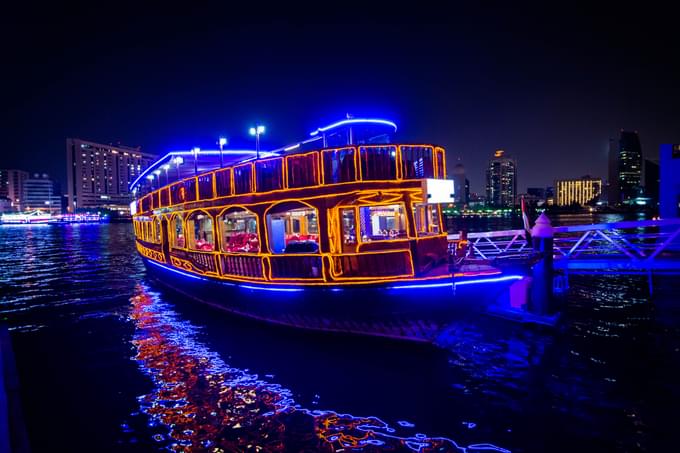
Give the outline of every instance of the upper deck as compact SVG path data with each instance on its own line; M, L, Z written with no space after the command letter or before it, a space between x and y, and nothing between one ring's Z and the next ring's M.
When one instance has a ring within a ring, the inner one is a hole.
M418 187L417 180L446 178L445 152L443 148L427 144L405 144L391 143L391 134L397 130L397 125L389 120L348 118L310 132L309 139L270 151L225 149L209 150L173 151L160 158L142 173L130 186L137 199L131 206L131 213L147 213L158 208L168 208L189 203L222 199L226 202L263 194L292 191L281 196L308 194L319 188L322 193L332 193L334 186L359 183L370 188L386 183L393 187L395 183L406 181L416 182L403 187Z
M145 213L153 210L202 201L247 197L270 193L279 193L282 198L288 197L287 191L299 191L318 190L320 194L342 185L357 183L370 187L377 183L388 184L410 181L417 187L422 179L446 179L445 152L443 148L425 144L382 144L377 145L349 146L323 149L257 159L248 159L222 168L210 169L213 165L204 158L202 165L209 169L199 168L197 161L192 176L183 177L187 170L176 171L173 179L170 169L136 190L139 195L132 208L133 213ZM167 179L161 188L154 186L154 182ZM171 154L168 158L173 159L178 154ZM208 156L215 160L212 152Z

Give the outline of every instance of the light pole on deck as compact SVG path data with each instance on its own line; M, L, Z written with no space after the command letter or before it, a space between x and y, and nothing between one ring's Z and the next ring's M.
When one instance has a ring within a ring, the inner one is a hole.
M160 182L160 178L161 170L159 169L152 172L156 175L157 181L157 186L159 189L161 185Z
M183 163L183 159L181 156L176 156L173 160L173 162L176 166L177 174L177 178L178 180L180 179L180 175L179 166Z
M256 142L256 159L259 159L259 137L260 135L265 133L265 126L256 124L256 126L250 128L249 132L251 136L255 136Z
M225 137L219 137L218 143L220 148L220 168L223 168L223 148L227 143L227 138Z
M168 171L170 167L170 165L168 164L166 164L161 167L165 170L166 182L166 187L169 184Z
M151 191L153 191L153 185L154 175L152 174L148 175L147 174L147 178L150 182L151 186Z
M192 153L194 157L195 169L195 175L197 175L197 159L198 155L200 152L200 148L196 147L195 146L192 150Z

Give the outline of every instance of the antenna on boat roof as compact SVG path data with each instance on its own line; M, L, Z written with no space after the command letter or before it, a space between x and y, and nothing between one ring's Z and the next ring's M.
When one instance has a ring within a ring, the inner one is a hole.
M355 117L352 114L348 113L346 113L346 117L347 119L351 119Z

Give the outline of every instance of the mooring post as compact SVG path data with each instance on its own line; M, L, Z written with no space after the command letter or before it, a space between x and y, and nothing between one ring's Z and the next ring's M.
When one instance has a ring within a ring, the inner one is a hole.
M553 289L554 268L553 263L553 242L554 232L549 219L543 212L536 221L534 226L531 231L534 250L540 253L540 260L532 268L532 284L528 309L531 313L539 315L549 315L555 312Z

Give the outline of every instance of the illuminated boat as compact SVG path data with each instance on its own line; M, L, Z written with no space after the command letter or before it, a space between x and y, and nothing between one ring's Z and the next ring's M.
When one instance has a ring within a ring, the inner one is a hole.
M83 223L99 223L104 219L97 213L91 213L62 214L55 216L50 219L50 223L64 224Z
M0 217L0 222L4 224L44 224L49 222L52 218L51 213L44 213L38 210L34 211L25 213L3 214Z
M131 205L137 248L150 274L161 283L192 298L241 314L270 322L304 328L362 333L430 342L463 305L465 291L474 293L474 305L497 293L498 287L513 279L490 266L471 266L453 275L449 269L449 247L441 216L441 204L453 201L453 182L446 179L445 149L433 145L392 143L390 138L398 126L387 120L350 118L313 131L309 139L273 151L231 150L198 150L169 152L147 169L130 185L137 198ZM484 290L470 291L474 283L486 283Z

